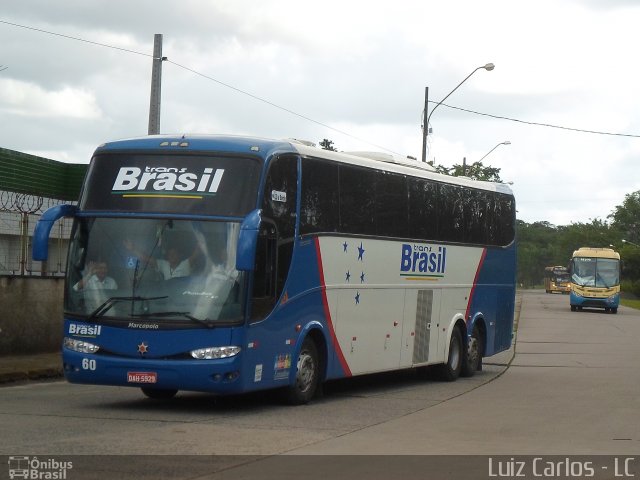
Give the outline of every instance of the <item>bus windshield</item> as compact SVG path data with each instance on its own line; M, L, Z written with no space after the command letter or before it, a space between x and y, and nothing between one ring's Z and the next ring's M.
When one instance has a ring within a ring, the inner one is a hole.
M185 325L210 326L241 321L245 285L243 274L235 269L236 244L240 226L238 222L127 218L99 218L79 217L72 234L69 258L67 289L65 299L65 312L87 318L93 322L104 320L133 322L151 321L181 328Z
M573 260L573 266L572 281L577 284L583 286L610 288L619 284L619 261L616 259L611 259L587 257L575 257Z

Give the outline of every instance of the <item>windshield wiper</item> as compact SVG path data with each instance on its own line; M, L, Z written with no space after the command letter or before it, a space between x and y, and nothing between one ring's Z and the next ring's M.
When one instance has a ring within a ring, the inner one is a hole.
M164 299L168 298L168 296L149 297L133 296L127 297L111 297L104 302L91 313L88 318L89 320L101 317L105 314L117 303L125 301L146 301Z
M164 311L162 312L148 312L140 314L135 314L131 317L143 317L161 316L165 317L174 316L181 316L190 320L194 322L205 326L208 328L215 328L215 321L208 319L201 319L191 315L189 312L171 311Z

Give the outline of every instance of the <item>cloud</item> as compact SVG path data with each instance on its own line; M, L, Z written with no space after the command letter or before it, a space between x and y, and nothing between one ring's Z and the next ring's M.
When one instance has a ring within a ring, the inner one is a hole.
M54 91L47 91L35 84L16 80L0 78L0 107L5 112L24 117L37 117L91 119L99 118L102 113L96 102L95 94L85 89L67 87Z

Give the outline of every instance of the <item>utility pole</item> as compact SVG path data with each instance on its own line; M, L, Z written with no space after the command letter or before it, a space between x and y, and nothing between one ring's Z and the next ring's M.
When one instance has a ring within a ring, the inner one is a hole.
M152 70L150 103L149 116L148 135L159 134L160 130L160 115L161 93L162 60L166 60L166 57L162 57L162 34L154 34L154 46Z
M426 149L428 130L428 97L429 87L425 87L425 96L423 124L423 134L422 157L422 163L426 162Z

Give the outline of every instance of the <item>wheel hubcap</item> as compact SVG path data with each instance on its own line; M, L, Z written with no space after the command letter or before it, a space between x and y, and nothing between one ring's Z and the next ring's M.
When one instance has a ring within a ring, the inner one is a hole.
M301 392L306 392L312 386L315 369L313 358L306 352L302 352L298 360L297 367L297 374L296 381L298 388Z

